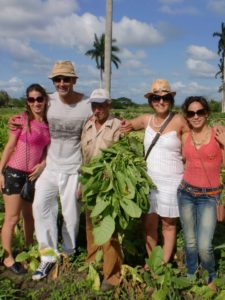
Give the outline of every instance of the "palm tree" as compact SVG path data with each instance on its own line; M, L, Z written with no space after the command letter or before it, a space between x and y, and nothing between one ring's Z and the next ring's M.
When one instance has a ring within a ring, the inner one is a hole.
M95 59L97 68L100 69L100 78L102 84L103 78L103 73L105 69L104 61L105 55L105 34L103 34L98 38L96 34L95 35L95 39L93 44L93 48L89 50L84 54L88 56L89 56L93 59ZM121 50L116 46L112 44L116 42L116 39L112 39L111 54L111 59L112 63L116 66L117 70L119 67L119 63L121 63L120 59L113 53L118 52Z
M222 84L219 89L219 92L222 92L222 112L225 112L225 25L223 22L221 25L221 32L215 32L213 33L213 37L217 36L219 37L218 46L218 55L220 55L220 63L218 64L219 70L216 75L216 78L219 74L222 82Z

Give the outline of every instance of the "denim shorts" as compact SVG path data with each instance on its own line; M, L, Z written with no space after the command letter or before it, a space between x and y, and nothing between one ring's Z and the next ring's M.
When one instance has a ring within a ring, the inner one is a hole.
M21 171L10 167L6 167L6 168L4 171L5 184L5 188L3 190L3 194L9 195L16 194L20 194L21 191L24 184L26 180L27 172Z

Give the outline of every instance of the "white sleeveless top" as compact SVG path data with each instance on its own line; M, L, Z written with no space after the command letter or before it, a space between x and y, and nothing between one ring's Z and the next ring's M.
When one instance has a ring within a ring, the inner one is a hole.
M149 197L150 204L150 208L149 213L154 212L163 217L178 217L179 215L177 200L177 188L181 181L183 174L184 168L182 160L181 149L181 142L177 135L176 131L172 131L162 134L151 151L147 159L147 171L152 180L158 189L152 190ZM148 125L145 131L144 142L145 151L146 153L152 141L156 134L156 132Z

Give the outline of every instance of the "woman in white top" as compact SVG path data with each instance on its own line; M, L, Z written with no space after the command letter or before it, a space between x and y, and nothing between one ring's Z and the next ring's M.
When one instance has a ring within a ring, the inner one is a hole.
M150 210L144 217L144 234L147 252L149 257L152 250L158 243L158 225L161 218L162 222L163 250L164 263L166 263L170 260L174 247L176 239L176 218L179 216L177 200L177 189L183 174L183 165L181 151L181 135L185 132L189 130L185 120L180 114L175 114L152 149L147 159L147 165L148 173L156 186L156 189L151 191L150 197ZM164 123L170 115L174 102L174 97L176 92L171 91L168 81L159 79L153 82L150 91L144 95L148 100L149 104L153 109L156 114L145 114L131 120L124 121L121 130L125 132L132 129L135 130L145 129L144 145L146 153L154 137Z

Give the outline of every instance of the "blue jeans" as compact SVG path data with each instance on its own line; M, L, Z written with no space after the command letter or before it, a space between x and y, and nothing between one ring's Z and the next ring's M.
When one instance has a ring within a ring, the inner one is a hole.
M199 256L202 267L208 271L208 282L210 282L216 277L215 266L215 262L212 244L213 237L216 225L216 207L218 195L213 196L205 195L199 195L197 196L190 192L180 186L178 189L178 202L180 217L181 222L184 234L186 265L187 266L189 275L194 275L197 270L198 266L198 256Z

